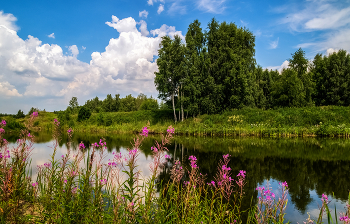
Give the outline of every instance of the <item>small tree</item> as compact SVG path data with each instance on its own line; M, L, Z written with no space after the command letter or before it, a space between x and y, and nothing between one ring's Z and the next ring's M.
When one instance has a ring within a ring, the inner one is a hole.
M72 97L72 98L69 102L69 106L74 114L75 112L76 114L77 109L79 105L78 102L77 97Z
M78 113L78 119L77 119L79 122L82 121L89 119L91 115L91 113L90 109L84 106L82 107L81 107Z
M19 110L17 114L16 116L15 114L15 118L18 118L16 119L20 118L24 118L25 116L24 112L21 110Z

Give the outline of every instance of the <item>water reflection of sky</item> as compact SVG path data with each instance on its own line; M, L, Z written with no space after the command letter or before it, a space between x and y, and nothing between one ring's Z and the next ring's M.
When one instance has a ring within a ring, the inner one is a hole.
M289 193L288 198L288 202L286 210L285 221L291 221L291 223L302 223L307 220L310 214L310 218L317 221L320 213L320 209L322 205L321 197L313 190L309 191L312 201L312 202L307 205L306 212L304 213L297 208L295 204L291 203L291 198ZM335 224L335 217L334 213L336 208L338 218L340 217L339 215L340 211L345 213L346 201L338 200L333 198L332 196L328 195L328 198L330 202L328 205L334 222ZM264 181L260 186L266 187L268 184L272 188L272 192L276 195L276 199L281 195L280 186L280 182L274 179L270 179ZM327 221L327 216L325 212L322 219Z
M184 164L188 163L188 156L195 155L198 159L198 164L204 174L208 172L208 181L212 180L217 169L217 165L223 154L232 154L230 165L235 176L240 169L247 170L247 182L246 189L247 204L249 205L252 197L256 197L257 193L254 189L258 186L265 186L268 180L274 191L278 190L280 182L287 181L291 188L286 213L285 220L289 220L293 223L303 223L310 215L313 220L318 218L322 193L327 193L330 200L329 206L333 217L336 205L338 218L339 212L344 211L348 190L347 183L349 182L348 171L350 167L350 153L348 149L350 145L350 141L342 139L289 139L227 138L207 138L177 137L168 147L168 154L177 159L183 160ZM37 174L37 166L49 161L53 152L53 142L49 134L41 136L38 132L37 143L34 143L31 157L32 161L32 176L35 181ZM113 157L112 152L120 152L124 155L128 154L127 147L131 146L130 142L134 136L109 135L105 136L109 153L105 161ZM137 163L144 179L150 175L149 165L152 160L152 153L150 149L155 140L161 140L156 136L152 136L144 141ZM73 136L74 140L72 146L77 147L82 140L87 144L98 142L101 137L78 133ZM55 158L60 159L67 151L66 141L63 137L63 142L58 146ZM169 168L160 174L160 180L169 180ZM335 190L336 199L330 196ZM77 152L72 150L71 158ZM15 145L12 140L10 147ZM332 180L328 178L337 178Z

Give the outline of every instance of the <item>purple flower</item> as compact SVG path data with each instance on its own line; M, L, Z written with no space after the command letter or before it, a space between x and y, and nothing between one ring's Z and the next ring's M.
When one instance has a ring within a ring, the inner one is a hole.
M0 124L4 126L6 126L6 121L4 120L2 120Z
M322 198L321 199L323 202L328 203L328 196L324 194L322 194Z
M6 131L2 128L0 128L0 134L6 133L4 132Z
M148 132L149 132L147 128L148 127L143 127L142 129L142 133L140 135L147 137L148 136Z
M169 155L165 155L164 157L170 159L171 157Z
M129 155L135 156L137 154L138 150L136 149L131 150L129 151Z
M69 133L73 132L72 131L72 129L70 128L66 131Z
M237 177L242 176L244 179L246 175L246 171L242 170L240 170L238 175L236 176L239 176Z
M38 116L38 112L34 111L32 114L32 117L37 117Z
M167 130L167 133L172 134L174 133L175 129L171 126L169 126Z
M157 152L158 150L156 147L152 146L151 149L153 152Z
M79 145L79 149L81 150L85 149L85 146L83 142L82 141Z
M192 168L198 168L198 167L196 163L197 159L195 156L191 155L189 158L191 165Z
M106 179L102 179L100 180L101 184L102 185L103 185L107 184L107 180Z
M278 183L281 185L285 188L288 188L288 185L286 181L282 183Z
M33 188L34 187L38 186L38 183L36 182L34 183L32 183Z

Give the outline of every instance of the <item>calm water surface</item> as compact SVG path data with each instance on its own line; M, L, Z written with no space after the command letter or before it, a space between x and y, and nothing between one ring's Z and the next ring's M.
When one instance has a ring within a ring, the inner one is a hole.
M245 199L242 207L249 207L250 203L256 204L258 195L255 187L268 184L278 193L279 182L287 181L290 191L287 209L287 214L285 218L293 223L300 223L308 217L308 213L314 218L318 216L321 203L321 194L327 194L331 200L330 207L333 209L335 204L338 212L343 211L349 194L350 184L350 140L342 138L255 138L248 137L242 138L182 137L175 137L168 147L168 153L172 158L159 176L159 180L168 181L170 177L170 169L174 158L178 159L187 164L189 155L195 155L202 173L207 175L208 182L212 180L217 170L217 165L223 154L231 154L230 166L236 175L240 170L247 170L247 183L245 187ZM73 137L72 149L76 148L82 140L86 146L98 141L101 137L105 138L110 157L113 152L119 152L126 153L131 141L136 136L130 135L103 135L80 133L75 133ZM48 161L52 153L53 140L50 133L40 132L35 134L36 138L32 155L33 176L36 176L36 166L41 165ZM149 136L143 143L138 163L145 177L149 174L148 164L152 159L151 147L155 140L160 140L160 136ZM57 158L66 153L67 147L67 137L63 137L57 152ZM19 137L13 135L4 136L11 144L15 144L15 140ZM334 209L332 213L334 217Z

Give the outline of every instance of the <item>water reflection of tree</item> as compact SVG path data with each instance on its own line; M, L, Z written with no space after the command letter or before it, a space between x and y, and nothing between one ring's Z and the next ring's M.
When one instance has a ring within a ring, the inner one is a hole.
M346 200L348 196L348 184L350 181L348 174L350 167L350 162L342 160L323 160L319 159L315 160L299 158L296 154L294 158L287 158L275 155L278 151L273 153L274 156L257 155L253 157L248 157L243 153L234 153L230 163L233 173L237 173L242 169L247 171L247 175L246 196L243 202L243 207L249 206L252 198L255 205L257 193L255 190L258 184L262 184L266 180L271 178L281 182L287 180L290 190L290 195L292 203L304 214L307 209L307 207L312 201L309 191L314 189L318 195L325 193L332 196L333 193L336 199ZM195 150L193 146L189 149L181 144L176 146L177 150L175 153L175 144L169 148L171 154L175 154L178 159L184 158L184 162L188 164L187 159L189 155L195 155L198 160L198 164L203 174L207 174L208 180L212 180L217 170L217 165L225 150L221 151L217 150L198 150L198 144ZM166 173L161 173L159 179L165 181L169 180L169 168L164 170ZM295 149L288 149L283 148L283 144L277 144L276 150L282 151L287 150L295 151ZM323 156L318 154L315 157ZM206 142L206 147L208 146L208 142Z

